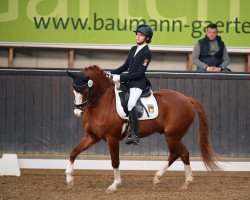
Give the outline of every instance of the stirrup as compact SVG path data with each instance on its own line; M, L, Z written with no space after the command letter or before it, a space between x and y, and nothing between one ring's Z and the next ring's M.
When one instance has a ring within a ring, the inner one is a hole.
M130 145L131 144L138 145L140 142L138 137L136 136L138 135L130 135L125 142L125 144Z

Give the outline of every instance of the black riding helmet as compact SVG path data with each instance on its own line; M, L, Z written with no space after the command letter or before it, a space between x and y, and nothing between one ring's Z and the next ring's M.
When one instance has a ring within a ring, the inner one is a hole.
M147 40L147 43L150 43L153 36L153 31L151 27L149 25L143 24L144 25L139 25L134 32L136 33L138 32L143 34L149 37L149 40Z

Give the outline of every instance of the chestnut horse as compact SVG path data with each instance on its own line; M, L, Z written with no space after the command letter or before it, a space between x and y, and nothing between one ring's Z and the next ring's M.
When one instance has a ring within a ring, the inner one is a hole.
M75 105L80 105L83 109L83 117L82 117L85 134L78 145L74 148L70 154L70 159L65 172L67 181L69 187L73 187L73 164L77 156L82 152L86 150L96 143L102 140L107 142L111 156L112 165L114 172L114 182L108 187L107 192L111 193L116 191L118 186L121 182L119 167L120 162L119 157L119 142L121 139L121 135L124 119L120 118L116 111L116 105L114 88L114 84L98 66L92 66L85 68L81 73L71 72L67 74L73 78L72 83L74 88L75 100ZM160 169L156 173L153 180L154 185L160 182L162 176L174 161L180 158L184 164L185 174L185 182L182 188L186 190L188 186L193 180L192 172L190 166L189 153L182 141L182 139L187 132L195 117L195 111L198 111L199 125L199 141L201 156L205 165L208 170L220 170L215 160L215 155L209 140L208 125L207 117L203 106L197 99L186 96L173 90L166 89L153 92L157 101L159 109L159 115L154 119L138 121L138 134L140 138L145 137L157 132L165 134L165 137L170 153L165 165Z

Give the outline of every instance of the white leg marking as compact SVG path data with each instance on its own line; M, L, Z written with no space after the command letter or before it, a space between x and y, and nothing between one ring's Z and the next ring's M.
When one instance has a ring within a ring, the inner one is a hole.
M117 188L117 186L121 184L121 179L120 172L119 168L115 168L117 169L114 169L114 180L113 184L108 187L106 191L108 193L112 193L116 192Z
M184 189L188 189L189 183L190 185L193 181L193 177L191 167L190 165L185 165L184 163L185 175L185 182L181 188Z
M153 184L155 185L159 183L160 183L160 179L167 170L168 168L168 160L165 165L159 170L157 171L155 175L153 180Z
M67 185L68 183L68 188L72 188L74 184L73 179L74 181L73 172L73 164L70 162L68 162L67 167L65 171L66 179Z

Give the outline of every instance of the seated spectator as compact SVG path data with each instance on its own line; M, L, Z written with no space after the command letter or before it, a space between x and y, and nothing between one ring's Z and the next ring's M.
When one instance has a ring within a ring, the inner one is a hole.
M227 50L225 45L220 36L218 36L218 30L216 24L209 24L206 28L206 33L205 38L199 40L195 45L192 54L192 58L193 62L197 67L196 71L199 72L230 72L231 70L227 68L230 62Z

